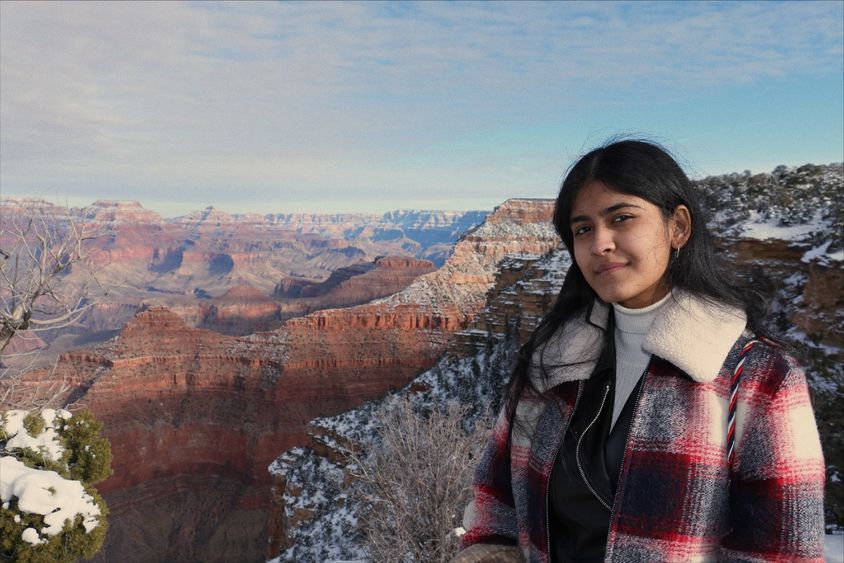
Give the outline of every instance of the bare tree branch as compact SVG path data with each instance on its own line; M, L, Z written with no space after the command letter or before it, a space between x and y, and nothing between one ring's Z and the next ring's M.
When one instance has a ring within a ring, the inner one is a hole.
M78 223L68 211L56 214L53 207L24 203L20 205L5 205L1 207L0 228L0 404L8 405L24 396L18 392L28 386L23 384L24 375L37 368L37 354L32 351L5 353L13 338L32 333L65 329L77 322L96 303L88 298L89 281L81 287L66 283L66 276L75 266L84 267L86 263L88 242L97 237L91 226ZM33 395L34 404L42 404L47 396L54 397L66 391L67 383L54 381L55 369L54 365L46 380L40 385L46 389L28 389ZM92 272L90 280L99 286ZM14 367L9 366L14 358Z

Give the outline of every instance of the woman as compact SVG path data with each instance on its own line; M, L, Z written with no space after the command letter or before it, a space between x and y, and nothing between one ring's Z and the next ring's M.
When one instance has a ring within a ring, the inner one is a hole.
M764 335L762 301L752 292L740 290L718 260L694 190L679 165L661 148L649 142L625 140L589 152L570 169L556 201L554 225L574 260L556 302L522 350L509 387L507 406L499 417L475 477L475 500L466 511L460 561L626 561L822 561L823 552L823 459L805 378L797 363ZM733 381L738 382L734 409L729 409Z

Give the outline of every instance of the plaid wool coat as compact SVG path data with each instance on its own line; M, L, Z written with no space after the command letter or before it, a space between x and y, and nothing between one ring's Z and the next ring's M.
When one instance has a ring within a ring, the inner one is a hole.
M727 417L731 375L739 353L751 335L745 331L746 317L738 310L717 306L680 291L659 312L642 346L652 356L642 382L628 436L608 533L606 562L683 561L822 561L824 462L805 378L797 362L770 343L756 343L746 358L738 398L735 455L731 467L727 461ZM600 353L603 333L582 318L564 325L533 357L531 375L536 391L527 388L516 409L514 426L501 412L476 473L473 503L466 509L459 561L548 561L550 551L548 493L550 472L583 384L591 374ZM607 325L609 306L597 302L589 320L602 327ZM536 367L542 360L548 377L539 378Z

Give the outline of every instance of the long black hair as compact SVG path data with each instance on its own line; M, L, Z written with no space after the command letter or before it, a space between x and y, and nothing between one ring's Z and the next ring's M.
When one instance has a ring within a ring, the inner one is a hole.
M667 221L679 205L686 205L691 217L691 234L678 256L672 253L665 276L667 284L705 299L739 308L748 315L748 328L760 335L766 334L763 324L766 312L761 294L741 286L717 254L698 195L684 171L666 149L652 142L641 140L619 140L595 149L582 156L569 170L562 184L556 202L553 220L555 229L571 255L572 262L556 301L527 342L522 346L508 387L507 414L512 421L516 405L526 386L531 384L529 369L534 352L548 341L558 328L573 318L584 315L588 319L597 295L587 282L573 256L573 235L570 224L571 210L578 192L589 183L597 181L618 192L640 197L659 207ZM545 376L545 366L539 365L540 372ZM611 336L605 333L605 342Z

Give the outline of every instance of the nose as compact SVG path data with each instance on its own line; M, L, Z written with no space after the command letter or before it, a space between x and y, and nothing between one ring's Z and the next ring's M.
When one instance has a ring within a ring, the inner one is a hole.
M601 256L615 249L615 245L610 232L605 229L597 228L593 232L592 243L590 249L591 253L596 256Z

